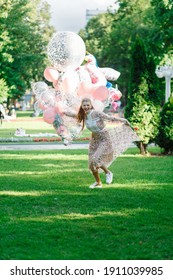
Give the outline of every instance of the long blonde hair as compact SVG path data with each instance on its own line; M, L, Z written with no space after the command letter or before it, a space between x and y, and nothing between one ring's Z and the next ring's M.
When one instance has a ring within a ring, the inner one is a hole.
M87 98L83 98L81 102L81 105L78 112L77 116L77 120L80 124L82 121L82 130L84 129L85 119L86 116L84 111L82 107L83 102L87 101L85 102L90 102L91 106L91 109L95 109L94 108L92 104L91 99Z

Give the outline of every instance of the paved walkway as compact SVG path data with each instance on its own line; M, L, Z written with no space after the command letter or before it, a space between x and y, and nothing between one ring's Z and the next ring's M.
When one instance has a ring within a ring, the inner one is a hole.
M20 143L17 144L15 143L11 144L0 144L0 151L11 150L60 150L71 149L69 150L78 149L88 149L89 145L88 143L73 143L69 145L65 146L64 144L60 143L51 143L34 144L30 143L26 144ZM131 147L136 147L135 144L131 144L130 148Z
M61 143L56 144L54 143L48 144L42 143L44 144L21 144L23 143L18 144L14 143L16 144L0 144L0 150L4 151L7 150L58 150L65 149L88 149L88 143L73 143L67 146Z

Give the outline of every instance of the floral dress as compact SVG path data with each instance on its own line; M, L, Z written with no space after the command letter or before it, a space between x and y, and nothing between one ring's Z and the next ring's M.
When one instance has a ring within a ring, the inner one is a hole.
M109 167L114 160L130 146L133 141L139 141L139 139L135 132L131 128L130 126L123 123L122 124L110 129L106 128L105 121L110 121L114 122L122 120L121 118L116 118L99 111L91 110L87 116L85 122L86 127L92 132L89 147L89 169L93 171L97 171L102 172L101 166Z

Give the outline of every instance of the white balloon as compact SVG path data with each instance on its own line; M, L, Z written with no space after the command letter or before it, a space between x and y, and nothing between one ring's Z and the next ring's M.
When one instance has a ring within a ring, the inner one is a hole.
M80 66L84 59L85 58L86 50L85 44L83 40L80 36L73 32L68 31L64 31L62 32L58 32L54 34L48 45L48 57L53 66L57 68L57 70L64 72L68 70L73 70Z
M120 75L120 72L117 71L111 68L106 67L104 68L99 68L100 71L104 74L106 79L112 81L114 81L118 79Z

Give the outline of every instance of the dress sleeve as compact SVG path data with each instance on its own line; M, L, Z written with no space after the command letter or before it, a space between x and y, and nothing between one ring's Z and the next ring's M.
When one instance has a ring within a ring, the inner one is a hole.
M103 112L97 112L98 116L104 120L111 121L120 121L126 123L127 120L123 118L111 116Z

